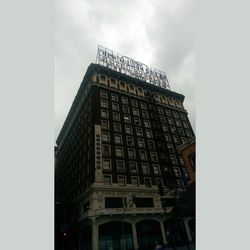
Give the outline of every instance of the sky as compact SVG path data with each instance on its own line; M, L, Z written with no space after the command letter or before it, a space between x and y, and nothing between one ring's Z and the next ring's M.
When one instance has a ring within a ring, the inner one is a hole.
M54 134L56 139L65 120L89 64L95 62L98 44L134 59L166 73L172 90L185 96L184 106L188 113L189 118L194 131L196 130L195 121L196 58L195 43L195 7L194 0L81 0L55 0L55 64L55 129Z

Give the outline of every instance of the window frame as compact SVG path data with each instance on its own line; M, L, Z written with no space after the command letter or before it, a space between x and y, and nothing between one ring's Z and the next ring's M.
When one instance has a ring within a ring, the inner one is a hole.
M144 184L146 188L151 188L152 186L152 182L151 177L144 177ZM146 181L148 179L150 184L148 185L150 186L147 186Z
M109 144L110 140L110 133L105 131L102 131L101 135L102 137L102 142L108 142ZM104 140L103 136L106 135L107 135L107 140Z
M137 162L133 161L129 161L129 169L130 173L138 173L138 169ZM130 169L133 167L135 167L135 170ZM133 164L134 164L134 166L130 165Z
M116 160L116 171L119 172L125 172L125 161L123 160ZM121 166L122 164L122 168L120 168ZM122 163L121 165L119 164Z
M104 158L102 159L103 161L102 165L103 163L103 170L109 171L107 170L112 170L112 163L111 159ZM105 162L104 164L105 160L107 162L109 162L109 168L105 168Z
M127 148L128 158L131 159L136 159L136 152L134 148ZM130 152L133 152L133 156L130 155Z
M123 143L123 139L121 134L114 134L114 142L115 144L122 145ZM119 143L118 141L117 143L116 138L118 138L119 136L120 140Z
M110 175L104 174L103 177L103 185L105 186L112 186L112 175ZM105 177L109 177L110 179L110 181L108 185L107 184L107 182L105 182Z
M115 146L115 156L117 157L124 158L124 150L122 146ZM121 148L121 155L118 155L117 153L118 151L116 150L120 150Z
M124 175L118 175L117 178L117 182L119 186L125 186L126 186L127 182L126 181L126 176ZM125 179L124 180L123 184L121 185L121 182L118 180L121 178Z

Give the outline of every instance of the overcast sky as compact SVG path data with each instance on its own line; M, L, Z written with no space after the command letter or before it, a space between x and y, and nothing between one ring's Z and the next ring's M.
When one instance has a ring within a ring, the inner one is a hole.
M153 67L166 72L170 84L171 90L175 91L184 95L185 97L184 105L188 112L192 126L195 132L195 88L196 84L195 79L196 57L194 39L195 41L195 19L194 0L75 0L56 0L55 27L55 137L56 140L89 64L95 61L98 44L116 51L122 54Z

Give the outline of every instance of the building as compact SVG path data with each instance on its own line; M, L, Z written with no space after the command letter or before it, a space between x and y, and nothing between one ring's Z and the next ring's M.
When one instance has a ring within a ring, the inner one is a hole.
M180 190L184 190L190 179L184 165L184 161L177 148L181 144L186 143L188 139L195 136L189 121L187 112L183 107L184 96L174 92L98 64L90 64L56 142L57 143L55 177L55 198L57 202L66 203L74 203L77 208L71 217L77 218L73 224L71 219L65 220L64 226L69 225L76 229L73 238L74 249L102 250L115 249L137 249L152 246L157 242L164 244L168 243L168 222L166 222L166 214L170 213L173 208L174 197L172 191L178 186ZM177 241L181 244L187 237L185 230L180 230ZM160 197L157 187L158 183L169 189ZM72 243L68 244L66 239L63 243L63 249L71 249ZM161 203L165 204L163 209Z
M195 155L196 149L195 151L196 146L195 142L195 138L193 137L194 138L189 138L186 143L183 144L178 147L178 151L180 152L182 156L190 178L190 183L195 181L195 165L196 153Z

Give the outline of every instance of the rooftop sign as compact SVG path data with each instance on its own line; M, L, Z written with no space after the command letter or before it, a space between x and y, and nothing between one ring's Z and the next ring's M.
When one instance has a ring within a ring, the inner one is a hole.
M170 89L170 86L165 72L152 68L140 62L134 60L126 56L123 56L111 50L101 46L98 46L97 56L96 59L96 63L107 67L116 71L127 75L147 82L152 84L166 89Z

